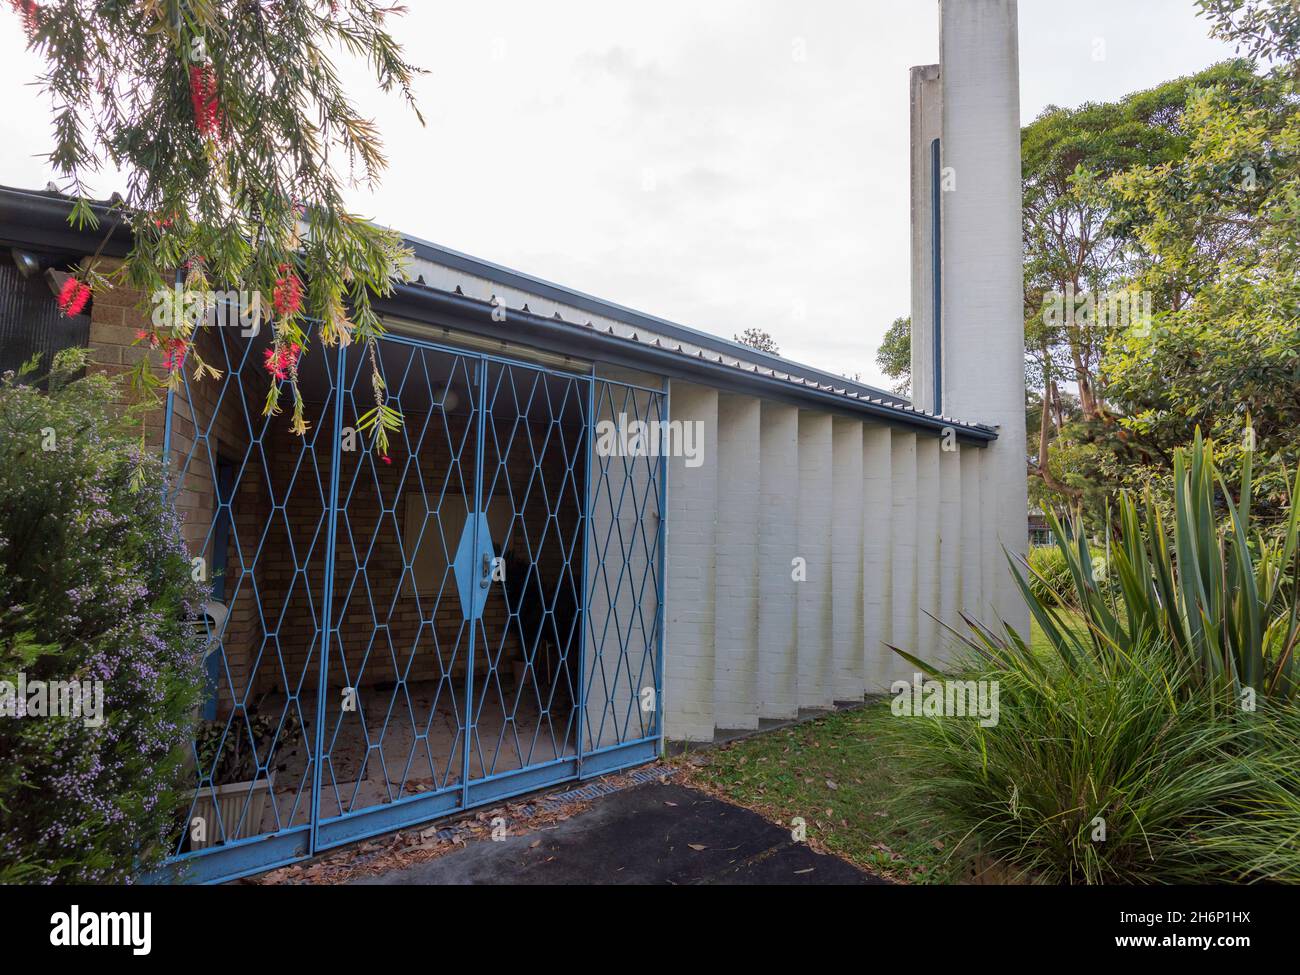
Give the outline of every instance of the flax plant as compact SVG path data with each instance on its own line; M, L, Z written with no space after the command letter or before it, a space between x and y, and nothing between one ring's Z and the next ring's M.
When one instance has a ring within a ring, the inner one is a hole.
M1176 667L1190 667L1189 692L1204 693L1219 707L1251 707L1257 695L1294 702L1300 695L1296 650L1300 640L1297 541L1300 536L1300 509L1293 502L1300 489L1300 472L1291 493L1290 511L1280 535L1268 536L1251 525L1252 476L1250 452L1245 454L1235 497L1216 466L1214 447L1197 431L1193 445L1175 452L1172 525L1146 488L1139 501L1126 491L1118 498L1117 530L1110 545L1109 586L1101 586L1094 570L1096 555L1077 517L1063 523L1053 514L1048 518L1069 571L1069 591L1053 593L1078 609L1085 626L1070 627L1058 600L1040 598L1045 580L1013 560L1011 568L1031 613L1053 649L1072 670L1133 652L1134 647L1159 641Z

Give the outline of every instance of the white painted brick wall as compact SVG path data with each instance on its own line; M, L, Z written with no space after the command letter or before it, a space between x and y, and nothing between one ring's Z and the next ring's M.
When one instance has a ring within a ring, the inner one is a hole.
M953 449L940 451L939 596L939 617L945 626L939 627L937 658L945 666L953 660L959 648L959 640L951 631L963 632L964 628L958 616L961 596L962 556L962 526L961 465L966 455L975 453L976 449L962 447L954 441L950 444Z
M890 659L896 656L884 645L892 639L892 531L893 521L892 498L891 432L889 427L866 425L863 432L863 545L864 577L863 598L866 688L869 693L887 690L886 676L892 667Z
M934 618L940 614L939 574L940 544L940 441L934 437L917 435L917 639L916 650L911 651L924 660L932 660L937 656L939 640L939 628Z
M759 519L760 585L759 628L760 666L760 717L788 720L798 713L797 678L797 587L791 577L791 559L798 555L799 465L798 408L784 404L764 401L761 405L761 507Z
M718 390L675 381L670 386L670 411L673 420L698 420L703 422L703 463L698 467L687 467L680 456L669 459L667 555L667 629L664 653L664 690L665 730L668 737L679 740L711 740L714 732L715 614L716 541L718 489L717 439L718 427Z
M914 406L932 412L936 410L934 364L933 196L932 141L941 137L942 119L942 91L939 65L928 65L910 68L911 134L911 293L911 400Z
M801 708L833 707L831 538L832 460L832 417L826 414L799 411L799 453L800 497L798 517L799 533L799 555L807 561L807 580L797 584L798 597L798 698Z
M961 457L962 533L962 563L960 605L965 614L983 622L985 601L983 589L986 573L983 551L984 526L988 519L982 507L982 464L985 453L982 449L964 448Z
M890 681L909 678L914 668L884 647L889 642L939 663L946 663L948 647L919 612L926 606L950 621L970 599L980 600L997 550L994 521L980 505L991 494L983 448L943 452L940 439L677 382L671 387L674 419L704 421L704 465L688 469L680 458L670 459L667 620L664 705L667 735L673 739L709 740L719 728L753 728L760 717L789 718L801 707L830 707L835 700L857 699L863 691L887 692ZM790 576L795 555L807 560L807 582L795 583Z
M1000 509L998 498L1005 485L998 459L986 451L981 468L981 493L983 517L981 524L981 553L984 576L981 622L1000 632L1003 615L1002 596L1010 576L1002 549L999 529Z
M902 649L914 654L918 648L917 601L917 557L918 535L917 504L917 434L894 430L891 444L891 471L893 523L891 536L892 550L892 643ZM909 679L913 671L912 666L892 652L887 660L885 684L899 678Z
M863 603L863 423L857 419L834 417L832 425L832 602L834 681L834 698L841 701L861 700L865 689Z
M1024 354L1019 77L1016 0L965 0L941 4L942 155L955 178L955 188L943 195L943 318L945 413L998 426L999 439L989 447L983 461L983 502L993 528L992 543L998 558L989 567L998 615L1027 631L1029 617L1000 553L1002 544L1015 553L1027 548L1027 511L1025 465Z
M715 621L716 643L714 693L716 727L728 729L754 729L758 727L759 566L760 450L760 401L752 397L723 393L718 398L718 495Z

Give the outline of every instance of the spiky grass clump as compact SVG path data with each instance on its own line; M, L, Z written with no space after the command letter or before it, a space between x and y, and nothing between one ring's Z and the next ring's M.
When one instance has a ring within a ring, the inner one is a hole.
M1300 739L1300 713L1288 705L1272 705L1226 718L1197 695L1185 693L1192 677L1168 671L1166 651L1151 645L1105 673L1067 669L1054 660L1038 666L1019 652L966 670L961 679L999 681L999 722L990 728L962 718L916 717L899 719L891 726L897 756L912 772L900 804L928 817L958 855L979 853L1011 866L1022 879L1058 883L1300 882L1300 755L1290 744Z
M1086 533L1051 520L1059 548L1026 568L1012 560L1010 569L1045 640L1037 651L1009 626L1001 636L969 619L959 679L997 681L1000 720L991 728L961 717L908 718L895 724L895 747L914 772L905 803L930 815L958 841L951 848L991 855L1029 876L1059 883L1300 881L1300 674L1295 657L1300 631L1296 586L1300 541L1300 511L1293 507L1279 538L1251 531L1251 467L1247 454L1236 496L1216 470L1213 447L1198 435L1190 450L1175 455L1173 518L1168 524L1148 491L1140 504L1127 493L1119 499L1119 529L1110 546L1109 585L1100 585ZM944 676L901 649L898 653L937 678Z

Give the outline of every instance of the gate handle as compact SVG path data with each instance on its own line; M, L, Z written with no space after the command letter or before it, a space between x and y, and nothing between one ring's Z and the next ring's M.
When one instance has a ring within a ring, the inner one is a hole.
M482 571L480 579L480 587L485 590L490 586L493 563L493 556L489 553L484 552L482 556Z

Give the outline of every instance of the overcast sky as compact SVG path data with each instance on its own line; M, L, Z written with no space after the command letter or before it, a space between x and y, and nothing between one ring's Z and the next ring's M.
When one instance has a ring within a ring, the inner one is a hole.
M607 0L481 0L471 5L409 0L410 14L394 23L411 59L430 70L418 83L425 128L396 99L370 95L362 73L348 70L361 105L378 119L391 165L379 191L354 194L358 212L401 230L610 300L728 337L750 326L766 329L791 358L882 384L873 356L884 329L909 308L908 67L937 61L938 14L935 0L659 0L647 6ZM1192 0L1020 0L1021 117L1028 122L1047 105L1111 99L1200 69L1233 53L1208 37ZM18 19L0 10L0 77L6 104L0 123L0 183L41 188L51 177L40 155L49 149L49 108L30 86L38 62L24 50ZM105 197L118 186L110 173L97 188Z

